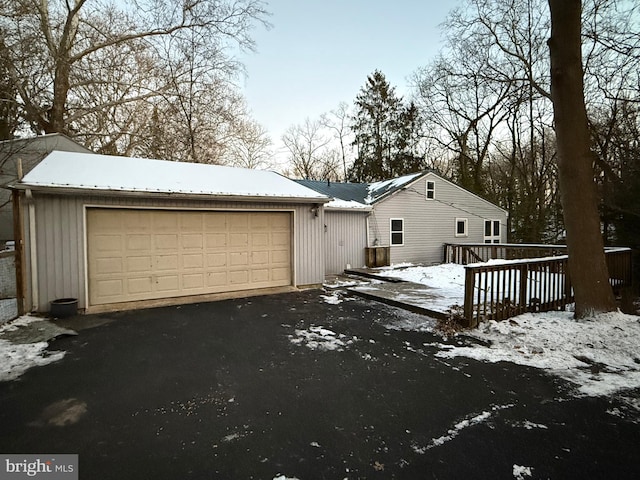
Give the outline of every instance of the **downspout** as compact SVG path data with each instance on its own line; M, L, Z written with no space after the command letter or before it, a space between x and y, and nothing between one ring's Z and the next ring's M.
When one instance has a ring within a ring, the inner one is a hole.
M371 215L371 212L369 212L365 218L366 234L366 247L370 247L370 236L369 223L369 219Z
M38 279L37 258L35 208L34 198L30 189L26 189L26 198L28 202L29 222L30 264L31 262L31 286L32 300L31 311L37 311L39 304Z

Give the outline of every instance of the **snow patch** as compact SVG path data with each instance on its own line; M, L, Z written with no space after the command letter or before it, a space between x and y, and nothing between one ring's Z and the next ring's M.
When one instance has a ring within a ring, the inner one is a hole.
M349 338L345 335L334 332L321 326L313 326L306 330L300 329L295 330L295 335L289 335L288 337L293 344L298 345L303 345L312 350L331 351L343 351L349 345L355 342L358 338L354 337Z
M522 427L529 430L536 429L547 429L549 428L545 425L541 424L537 424L527 420L521 423Z
M521 466L514 464L513 467L513 475L516 480L523 480L527 477L531 477L532 475L532 467Z
M492 407L491 411L485 411L472 417L466 418L455 424L452 428L448 430L446 434L440 437L432 439L430 443L424 447L419 447L413 444L412 448L416 454L423 454L430 449L442 445L458 436L463 429L480 424L486 421L492 416L493 412L507 408L513 407L513 403L508 405L496 406Z
M320 298L326 303L335 305L340 304L347 300L351 300L353 299L343 297L339 292L335 291L330 294L326 295L320 295Z
M0 340L0 381L5 381L14 380L19 377L29 369L35 366L41 366L49 364L62 359L66 352L62 351L56 352L47 352L48 342L41 342L30 344L14 344L4 340Z
M62 351L50 352L45 349L49 346L47 342L41 342L22 344L16 344L0 338L0 381L7 381L14 380L20 376L29 369L35 366L41 366L49 364L62 359L66 352ZM0 333L18 330L21 327L27 326L34 322L43 321L38 317L33 317L29 315L25 315L9 323L0 326Z

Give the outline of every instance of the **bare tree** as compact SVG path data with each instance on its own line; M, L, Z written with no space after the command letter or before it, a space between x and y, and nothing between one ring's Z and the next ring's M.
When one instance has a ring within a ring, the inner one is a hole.
M190 157L198 159L196 137L203 120L194 118L195 107L205 102L218 101L221 94L230 91L229 78L239 67L226 50L232 47L251 48L250 29L255 22L263 22L266 13L260 0L195 0L187 3L182 0L138 0L125 4L90 2L86 0L14 0L0 5L1 34L0 55L11 82L17 90L16 102L23 118L34 132L62 132L74 136L84 135L89 144L97 143L101 152L133 152L142 142L136 135L147 123L154 111L162 119L163 112L180 112L191 138ZM210 93L201 88L208 83Z
M227 154L229 164L238 167L256 169L264 169L271 168L271 160L273 156L272 148L272 141L268 134L267 130L261 125L253 121L249 121L244 124L241 131L232 141Z
M485 195L509 210L510 236L513 240L540 241L552 240L562 228L558 205L550 82L549 54L545 46L550 30L550 17L545 0L467 0L464 7L454 11L446 22L446 43L441 59L418 72L415 83L421 108L428 123L427 131L432 133L429 144L449 161L449 174L466 187ZM635 2L624 0L585 0L583 42L583 54L586 76L587 108L600 112L609 111L611 102L638 99L640 86L640 6ZM616 176L608 170L606 156L595 157L600 177L615 180ZM602 138L605 133L600 127L597 134Z
M342 166L342 177L345 181L348 176L348 169L352 161L349 154L351 150L352 139L351 122L351 114L349 106L346 102L340 102L336 109L332 110L328 113L321 116L321 124L328 129L332 130L334 134L334 138L339 142L339 149Z
M560 189L566 227L569 264L576 302L575 317L582 318L600 312L616 311L616 305L609 279L600 227L597 192L594 181L593 156L591 150L583 87L583 75L581 51L581 0L549 0L551 16L551 36L548 42L551 62L551 86L557 141Z
M330 147L331 141L330 137L324 134L320 120L311 120L307 118L302 124L289 127L282 137L282 141L289 152L289 159L293 175L299 178L314 180L338 180L340 165L339 155Z
M419 101L424 117L428 120L431 140L439 145L450 157L454 177L461 186L480 194L486 194L486 166L496 132L508 113L506 99L511 93L511 84L506 82L488 82L477 74L487 65L482 57L473 58L466 52L467 46L461 45L462 49L452 58L440 58L428 67L420 70L415 78Z
M4 58L0 55L0 141L13 138L14 133L18 126L19 122L18 109L15 100L17 92L15 87L10 80L8 70ZM2 49L2 39L0 36L0 49Z

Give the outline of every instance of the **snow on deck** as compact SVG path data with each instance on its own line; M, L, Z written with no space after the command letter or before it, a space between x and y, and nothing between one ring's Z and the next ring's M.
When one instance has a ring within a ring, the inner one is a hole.
M377 271L377 275L396 278L409 282L427 287L429 294L424 301L424 307L432 310L445 313L453 306L464 306L465 274L464 266L451 263L432 266L414 266L409 264L399 265L387 268L382 268Z

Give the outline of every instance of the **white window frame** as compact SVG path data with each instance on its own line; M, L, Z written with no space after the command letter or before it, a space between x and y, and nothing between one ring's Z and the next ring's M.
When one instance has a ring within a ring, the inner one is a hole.
M425 195L427 200L434 200L435 198L435 181L431 180L427 180L425 186ZM431 192L431 197L430 195Z
M390 218L389 227L390 225L390 246L404 246L405 232L405 225L404 218ZM402 236L402 243L394 243L393 238L394 234L400 233ZM393 230L393 221L400 221L402 226L402 230Z
M455 219L454 229L455 237L468 237L468 219L466 218L455 218ZM458 225L461 221L464 225L464 232L459 234L458 229Z
M501 232L502 228L500 220L496 219L485 219L483 228L484 242L486 244L492 244L501 243ZM490 226L490 235L487 235L487 226L488 222ZM496 232L496 225L497 227L497 235Z

